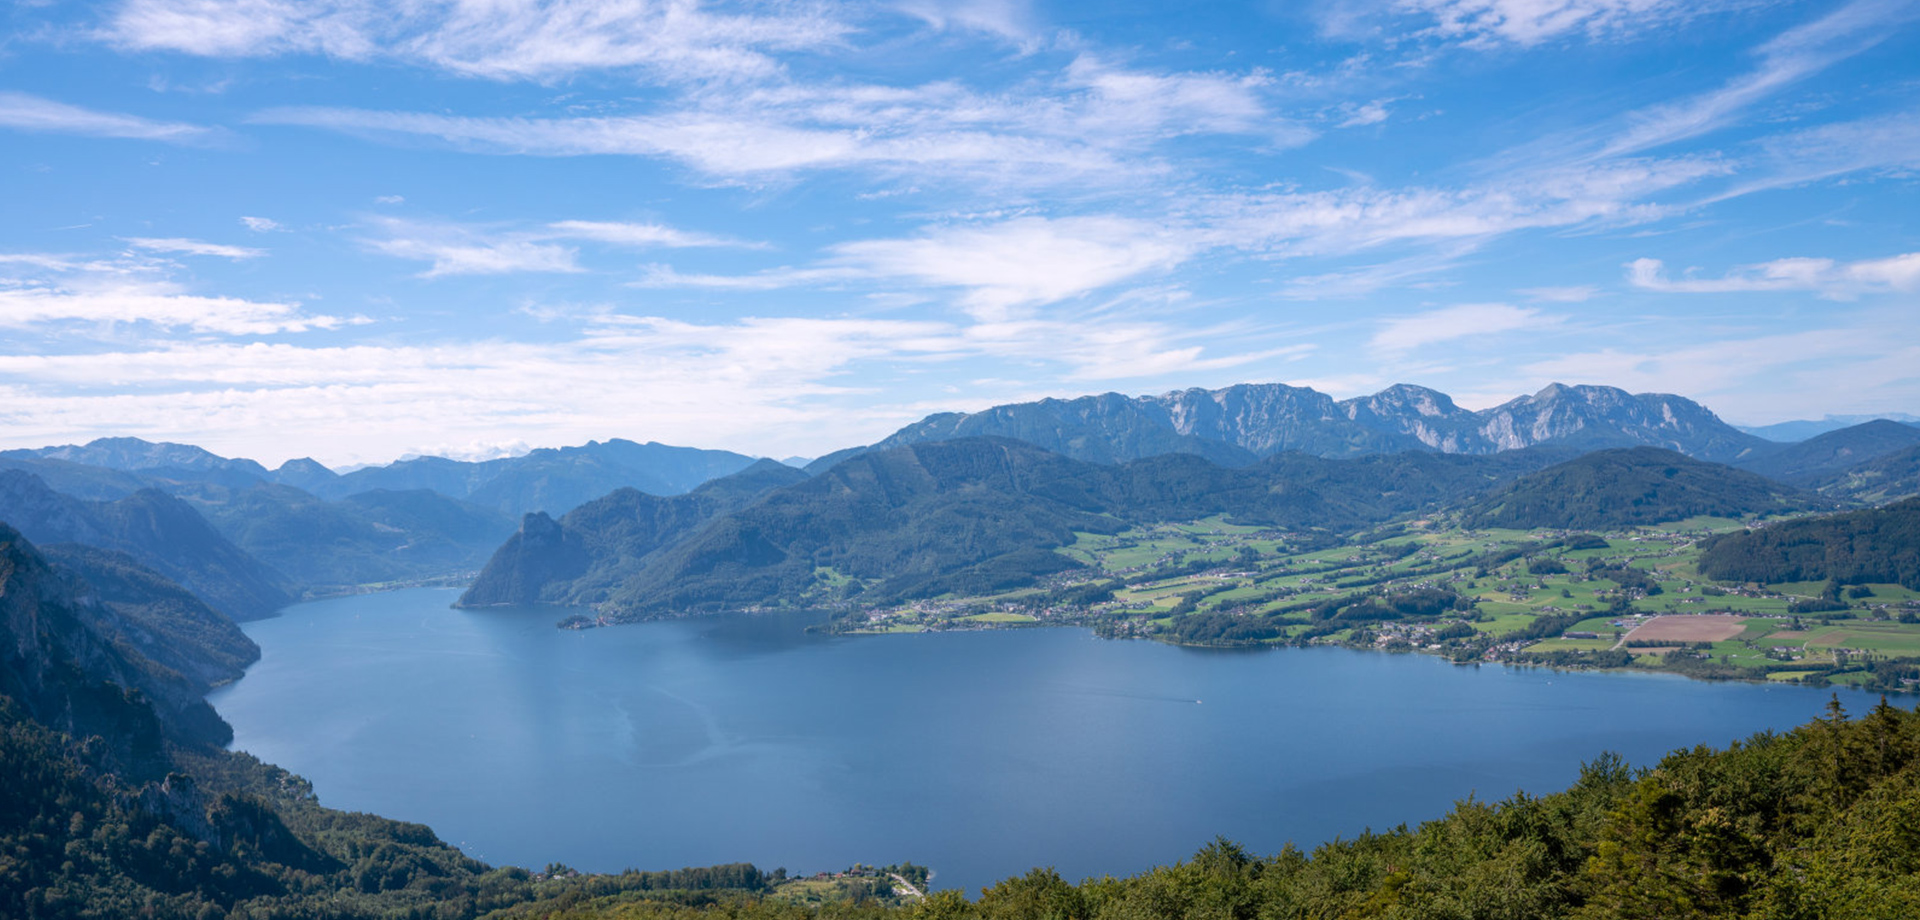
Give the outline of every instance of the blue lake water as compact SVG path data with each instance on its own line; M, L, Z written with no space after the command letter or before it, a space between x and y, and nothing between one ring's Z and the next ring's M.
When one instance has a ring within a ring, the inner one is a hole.
M245 627L264 652L245 677L210 697L237 732L234 746L311 778L324 805L425 823L481 860L539 868L555 860L592 872L743 861L806 872L908 860L935 868L935 886L968 889L1048 864L1070 877L1126 873L1185 858L1218 834L1263 853L1439 816L1468 794L1487 799L1564 788L1584 761L1610 749L1643 766L1674 747L1723 744L1761 730L1791 728L1820 712L1830 693L1813 689L1695 682L1664 676L1459 667L1431 657L1325 649L1225 652L1096 639L1083 630L1049 629L864 637L809 636L794 619L745 617L666 622L576 632L553 629L553 610L451 610L454 590L420 589L307 603ZM1866 707L1864 695L1842 694L1851 709Z

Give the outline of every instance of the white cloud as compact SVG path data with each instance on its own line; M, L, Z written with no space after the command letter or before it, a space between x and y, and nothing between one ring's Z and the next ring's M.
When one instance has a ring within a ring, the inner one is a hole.
M1075 182L1119 186L1168 169L1153 153L1166 140L1196 133L1255 137L1267 148L1296 146L1313 138L1313 132L1272 112L1265 97L1273 80L1264 73L1154 72L1123 67L1080 53L1064 68L1000 93L979 92L952 80L909 86L781 81L692 90L645 113L556 118L486 117L331 108L277 108L255 114L256 123L300 125L373 137L428 137L471 151L542 156L620 155L668 158L705 175L731 181L756 181L806 171L861 168L881 178L910 177L1022 186Z
M620 246L681 248L702 247L739 247L762 248L755 244L747 243L720 236L681 230L661 224L568 220L548 224L548 229L555 237L591 240Z
M1433 18L1432 34L1460 41L1470 46L1491 47L1505 44L1532 46L1569 33L1583 33L1589 37L1636 32L1693 16L1726 4L1701 3L1694 0L1398 0L1397 8Z
M1881 259L1840 262L1825 258L1786 258L1737 268L1718 278L1698 278L1690 272L1680 280L1667 277L1663 261L1644 257L1627 264L1627 280L1637 288L1664 293L1717 293L1791 291L1813 291L1831 299L1847 299L1871 293L1920 290L1920 251Z
M988 322L1008 321L1026 308L1065 300L1152 272L1170 270L1199 249L1193 233L1133 219L1109 216L1058 218L1025 217L995 222L935 227L911 237L862 240L835 245L824 263L807 267L786 267L745 275L682 274L665 265L652 265L638 287L685 287L746 291L849 282L902 283L961 290L960 304L977 319Z
M1895 174L1920 167L1920 113L1905 112L1876 117L1842 122L1770 136L1758 142L1759 153L1751 157L1750 174L1713 200L1722 200L1762 190L1798 185L1858 171L1886 170Z
M1646 202L1650 196L1728 171L1727 165L1711 158L1679 158L1663 160L1624 160L1601 164L1533 169L1457 189L1422 187L1383 189L1370 186L1311 192L1282 192L1219 197L1202 205L1202 214L1194 219L1211 227L1219 244L1270 249L1284 255L1319 255L1349 253L1395 242L1468 240L1492 237L1524 229L1566 227L1602 222L1637 223L1669 215L1672 209Z
M1562 286L1538 287L1521 289L1517 292L1537 301L1564 303L1578 303L1587 301L1600 294L1600 288L1590 285Z
M373 222L387 232L386 238L367 241L369 246L380 252L400 258L431 262L431 267L420 275L427 278L468 274L499 274L523 272L551 272L568 273L584 271L577 263L575 250L522 234L489 232L483 229L451 224L432 224L380 217Z
M898 5L902 11L920 19L936 29L963 29L987 33L1006 39L1027 52L1034 50L1041 41L1029 4L1023 0L904 0Z
M377 3L366 0L127 0L111 15L104 37L125 47L217 57L257 57L290 54L316 54L356 60L383 58L431 66L466 75L499 79L548 79L588 70L637 68L668 80L766 75L779 69L767 51L830 47L842 42L852 26L823 14L820 6L795 5L764 15L719 12L690 0L428 0L406 3Z
M136 324L234 336L264 335L340 327L344 322L335 317L302 313L299 303L261 302L229 297L209 297L184 293L174 284L117 280L81 279L62 284L39 282L17 283L0 286L0 327L17 329L75 322L105 326Z
M406 199L400 195L383 195L375 197L374 201L380 204L395 205L404 203Z
M248 230L255 232L271 232L283 229L282 225L272 219L254 216L243 216L238 219Z
M1559 322L1556 318L1542 315L1538 310L1495 303L1462 305L1386 320L1370 341L1370 347L1388 357L1397 358L1425 346L1463 339L1538 328Z
M0 91L0 127L36 132L163 141L173 143L203 142L217 135L212 129L185 123L158 121L131 115L95 111L17 92Z
M236 260L256 258L266 255L266 250L253 248L211 243L187 238L160 238L130 237L125 241L138 248L154 252L177 253L186 255L218 257Z
M766 291L867 279L870 273L845 267L800 268L782 267L744 275L692 274L679 272L666 264L644 265L645 276L631 285L636 288L686 288L739 291Z
M1729 81L1719 89L1672 104L1655 107L1631 116L1629 129L1609 143L1601 155L1612 156L1638 152L1704 134L1730 123L1736 115L1757 101L1881 42L1900 24L1915 17L1916 5L1906 0L1857 0L1819 19L1781 34L1759 48L1760 66Z
M980 318L1002 319L1019 307L1059 301L1149 272L1169 270L1195 252L1193 244L1163 226L1120 217L1078 217L1057 219L1021 218L989 225L941 228L914 238L858 241L834 247L839 261L878 276L966 290L962 304Z
M524 272L581 272L577 250L555 240L586 240L618 246L647 248L735 247L764 248L757 244L650 223L567 220L547 223L533 229L419 221L380 217L371 220L386 236L367 242L375 250L397 257L431 262L422 278L466 274L502 274Z
M1358 127L1376 124L1386 121L1391 114L1383 101L1376 101L1349 107L1345 110L1345 117L1336 125L1341 128Z
M1131 379L1233 367L1306 349L1300 344L1245 353L1209 354L1198 338L1209 332L1148 323L1033 321L975 325L854 318L763 317L708 323L608 313L596 316L577 339L547 343L473 341L438 344L305 347L292 344L175 343L156 348L85 354L0 355L0 426L17 445L77 439L101 432L170 437L189 429L204 446L272 462L308 453L330 463L388 459L431 444L497 441L503 429L529 442L556 444L618 435L758 451L819 452L878 437L925 412L911 397L890 402L872 367L969 358L1015 361L1026 380L1057 372L1069 380Z
M1916 340L1917 327L1895 311L1846 317L1843 324L1769 335L1702 338L1695 329L1683 344L1639 350L1607 348L1558 356L1524 366L1518 386L1539 385L1556 380L1583 380L1607 383L1637 392L1673 392L1710 403L1718 413L1735 417L1774 420L1797 417L1815 417L1833 411L1835 397L1866 398L1882 405L1912 404L1920 398L1920 340Z

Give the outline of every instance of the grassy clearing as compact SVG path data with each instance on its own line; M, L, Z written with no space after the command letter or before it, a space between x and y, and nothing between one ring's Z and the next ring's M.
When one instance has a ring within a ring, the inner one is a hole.
M962 620L979 623L1009 624L1032 623L1038 622L1038 618L1027 614L1003 612L991 612L960 617Z

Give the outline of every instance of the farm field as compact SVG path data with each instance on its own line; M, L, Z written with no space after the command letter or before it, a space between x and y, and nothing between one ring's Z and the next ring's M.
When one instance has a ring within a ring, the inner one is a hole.
M1891 584L1854 586L1841 599L1825 582L1721 583L1700 578L1696 564L1702 539L1743 526L1737 521L1710 518L1607 533L1468 529L1441 520L1392 525L1335 542L1325 536L1238 525L1216 518L1102 534L1082 533L1058 552L1083 566L1030 588L988 595L945 598L850 614L835 622L838 632L869 633L1057 624L1090 626L1102 635L1197 645L1331 644L1443 655L1457 661L1498 661L1549 666L1654 669L1712 678L1862 683L1887 689L1907 689L1920 674L1920 593Z

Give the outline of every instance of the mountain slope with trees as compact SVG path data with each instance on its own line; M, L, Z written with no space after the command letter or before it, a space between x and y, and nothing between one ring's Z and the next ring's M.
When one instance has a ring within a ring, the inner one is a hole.
M400 492L373 490L330 502L290 486L259 483L239 490L210 484L180 486L179 494L237 546L289 576L310 592L326 593L350 586L443 576L479 569L493 548L513 530L512 518L501 512L423 489Z
M1832 508L1830 500L1772 481L1756 474L1693 459L1666 450L1640 447L1592 452L1522 478L1466 508L1464 517L1471 526L1520 529L1541 528L1596 529L1645 526L1701 516L1736 517Z
M38 543L77 543L122 552L184 586L213 607L237 621L266 617L292 601L294 585L283 575L232 544L187 503L156 489L145 489L113 502L84 501L52 490L35 475L19 470L0 471L0 517Z
M1920 592L1920 497L1879 508L1783 522L1715 538L1704 547L1699 562L1700 572L1714 579L1770 583L1830 580L1840 584L1895 583Z
M1920 445L1920 427L1880 419L1821 434L1801 442L1787 445L1775 451L1739 461L1733 465L1794 485L1810 487L1881 457Z
M540 604L587 604L603 598L610 587L629 577L648 555L669 545L719 515L745 505L767 491L808 479L805 472L765 459L740 472L707 483L683 495L660 497L626 487L576 508L556 521L542 511L527 514L519 530L498 548L457 604L464 607Z
M1830 474L1811 483L1811 487L1833 497L1869 503L1882 503L1920 494L1920 445L1880 455L1865 462Z
M1560 458L1550 451L1518 451L1491 457L1447 456L1416 452L1335 461L1291 452L1242 468L1225 468L1189 454L1169 454L1111 466L1077 461L1019 441L991 437L927 442L861 454L807 480L769 493L757 502L713 521L668 547L651 546L617 584L608 579L590 588L541 588L544 597L567 597L617 617L641 617L778 604L882 601L1005 590L1078 565L1056 551L1082 532L1113 533L1137 523L1226 516L1235 523L1303 530L1345 531L1423 508L1435 508L1484 491Z

